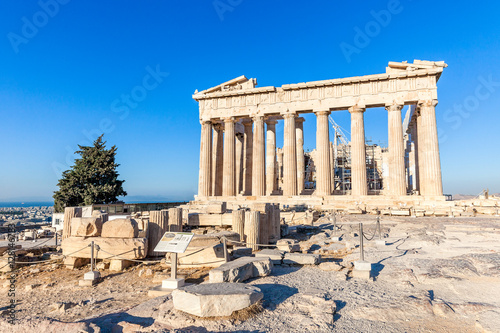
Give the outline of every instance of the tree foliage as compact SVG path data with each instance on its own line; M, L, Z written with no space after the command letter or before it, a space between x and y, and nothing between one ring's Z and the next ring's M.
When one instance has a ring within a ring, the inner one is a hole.
M114 203L118 201L117 197L127 195L122 186L125 180L118 180L119 175L116 170L119 164L115 163L116 146L106 149L106 142L102 140L103 134L93 144L93 146L83 146L79 145L80 150L76 151L81 157L76 159L74 164L70 169L63 172L62 176L57 185L60 189L54 192L54 208L56 212L63 212L65 207Z

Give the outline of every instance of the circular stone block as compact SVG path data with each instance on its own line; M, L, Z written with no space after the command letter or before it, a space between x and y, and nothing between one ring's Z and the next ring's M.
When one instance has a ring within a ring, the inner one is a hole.
M204 283L206 284L193 285L174 290L172 293L174 308L199 317L212 317L229 316L235 311L244 309L258 302L263 298L263 294L260 289L254 286L238 283Z

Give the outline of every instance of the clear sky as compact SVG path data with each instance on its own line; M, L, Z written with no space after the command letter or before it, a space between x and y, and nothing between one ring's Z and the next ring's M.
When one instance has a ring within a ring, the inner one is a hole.
M192 99L193 92L211 87L240 75L257 78L259 86L279 86L283 84L382 73L389 61L444 60L448 65L438 83L439 104L436 109L439 133L444 193L478 194L484 187L500 193L499 107L500 103L500 27L498 23L500 4L492 1L333 1L284 1L230 0L188 1L146 0L140 1L43 0L39 1L0 1L0 201L50 200L62 171L72 165L77 144L87 145L103 131L108 145L118 146L119 172L129 195L126 201L190 200L197 191L200 128L197 103ZM365 115L366 136L376 143L387 143L387 114L383 109L369 109ZM305 116L305 149L315 147L315 116ZM335 120L346 129L350 128L349 113L344 111L332 113ZM283 127L278 127L278 145L282 144Z

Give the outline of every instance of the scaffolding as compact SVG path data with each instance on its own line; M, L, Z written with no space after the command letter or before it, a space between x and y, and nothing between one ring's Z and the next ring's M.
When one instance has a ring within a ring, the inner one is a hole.
M334 175L334 182L333 186L334 194L338 194L347 195L351 194L351 186L352 182L351 173L351 146L349 140L345 134L343 129L337 124L331 116L328 117L334 131L333 144L333 162L332 171ZM372 144L372 140L366 140L366 161L367 183L369 194L379 194L383 188L382 165L382 160L381 155L388 150L376 144Z

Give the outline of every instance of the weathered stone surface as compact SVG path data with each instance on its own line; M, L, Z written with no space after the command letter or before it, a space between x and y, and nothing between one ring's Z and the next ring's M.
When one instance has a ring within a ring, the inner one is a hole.
M205 226L222 226L224 225L231 226L233 220L232 213L219 214L197 213L192 213L188 215L188 225Z
M63 255L68 255L79 258L91 258L91 248L87 246L93 241L95 245L99 245L100 251L95 251L94 254L96 259L108 259L118 254L121 258L128 259L141 259L146 256L147 244L147 238L113 238L95 237L91 238L79 237L70 237L63 240L61 244Z
M67 257L64 260L64 264L66 268L71 269L73 269L81 267L88 264L90 261L91 260L87 258Z
M214 269L209 272L209 279L210 283L229 282L241 282L254 277L271 275L273 264L269 258L249 257L243 257L224 264Z
M226 202L220 201L210 201L203 204L198 204L191 202L188 207L189 211L195 213L221 214L225 213L227 209L226 206Z
M293 239L281 239L277 241L276 245L278 250L289 252L299 252L301 249L299 244L297 240Z
M190 286L175 290L172 293L174 308L199 317L210 317L229 316L235 311L244 309L258 302L263 298L263 294L260 289L256 287L238 283L210 283Z
M65 209L63 221L64 221L63 231L62 238L64 239L71 236L72 224L72 219L75 217L81 217L82 215L82 208L80 207L66 207Z
M284 252L279 250L271 249L265 249L255 253L255 257L266 257L270 259L273 263L273 265L281 265L284 256Z
M205 234L195 234L190 243L187 249L191 248L202 247L219 244L221 242L221 238L224 237L228 240L228 244L231 241L239 241L239 234L235 232L227 231L221 231L221 232ZM235 243L238 245L240 243Z
M133 262L128 260L120 260L114 259L110 261L110 265L109 270L112 271L121 271L125 269L133 264Z
M246 242L248 247L252 248L253 252L259 249L259 245L260 241L260 225L261 213L257 211L245 211L245 223L244 230Z
M161 239L164 233L169 230L168 223L168 210L149 211L149 220L147 234L148 240L150 245L148 251L148 256L160 256L165 253L159 252L155 252L154 249Z
M71 236L97 237L101 235L102 227L103 223L100 217L84 217L80 218L73 218L72 227L72 232Z
M236 259L237 258L251 256L252 254L252 249L247 247L235 247L232 252L232 256Z
M138 224L134 219L114 219L103 224L101 236L105 238L137 238L139 233Z
M320 263L321 259L321 255L317 254L294 253L293 253L285 253L285 255L283 261L284 264L295 265L316 265Z

